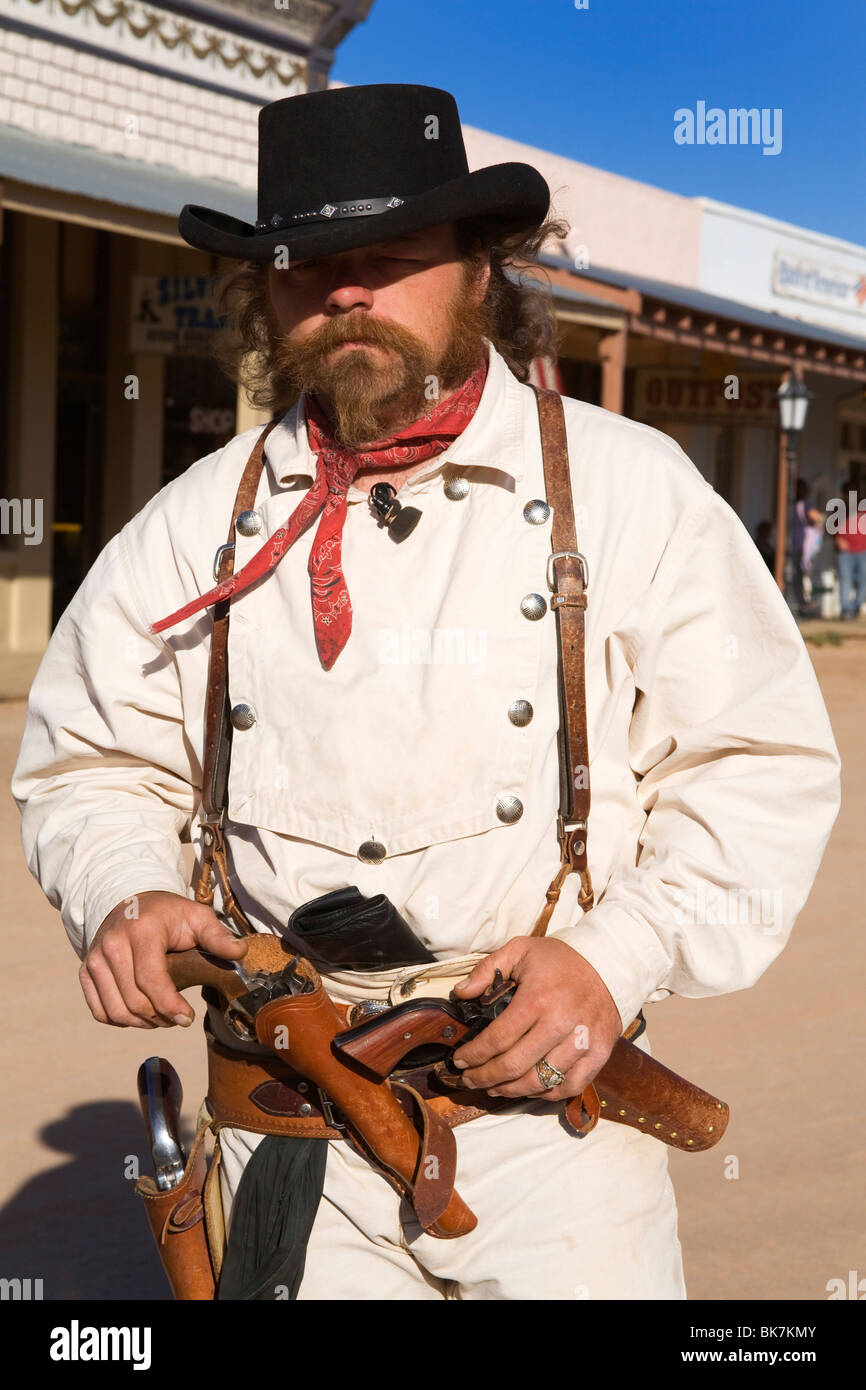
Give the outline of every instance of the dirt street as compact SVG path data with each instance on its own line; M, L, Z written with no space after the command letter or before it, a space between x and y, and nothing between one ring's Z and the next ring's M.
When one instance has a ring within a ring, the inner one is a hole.
M866 1276L863 1080L866 1028L860 992L866 953L862 827L866 818L866 642L853 640L839 647L810 647L844 763L843 806L813 892L786 951L752 991L697 1002L674 998L647 1010L654 1055L729 1102L734 1113L728 1132L719 1147L703 1155L671 1154L690 1298L826 1300L828 1279ZM24 701L0 702L0 776L8 792L0 804L0 868L6 887L3 1011L4 1060L1 1101L6 1119L0 1145L0 1276L43 1278L45 1299L168 1298L167 1287L128 1176L133 1155L150 1172L135 1097L135 1070L150 1050L168 1056L184 1078L186 1122L191 1125L205 1088L204 1050L198 1029L144 1032L102 1028L91 1021L77 983L77 961L56 915L27 871L20 846L18 815L7 789L24 724Z

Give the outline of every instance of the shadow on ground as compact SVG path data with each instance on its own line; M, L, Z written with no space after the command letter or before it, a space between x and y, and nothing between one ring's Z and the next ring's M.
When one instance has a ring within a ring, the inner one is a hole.
M44 1300L167 1300L171 1296L133 1179L123 1176L130 1156L136 1156L142 1173L150 1172L141 1117L134 1104L108 1100L81 1105L43 1127L39 1136L45 1147L65 1156L66 1161L27 1182L0 1212L0 1276L42 1279Z

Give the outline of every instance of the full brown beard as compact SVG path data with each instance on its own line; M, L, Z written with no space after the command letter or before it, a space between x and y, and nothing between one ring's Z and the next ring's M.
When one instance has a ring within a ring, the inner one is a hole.
M292 394L314 394L330 418L338 443L353 451L395 433L429 413L443 397L461 385L484 357L483 335L487 325L483 310L472 303L467 294L473 278L473 264L464 262L462 282L447 309L447 338L445 350L437 355L426 342L401 325L372 316L362 310L332 318L299 343L290 343L282 333L274 334L273 357L275 370ZM330 350L352 339L379 345L388 352L350 349L329 359Z

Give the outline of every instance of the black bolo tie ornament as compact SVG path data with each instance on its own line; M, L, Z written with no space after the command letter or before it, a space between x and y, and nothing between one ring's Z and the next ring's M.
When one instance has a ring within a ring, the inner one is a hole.
M405 506L396 500L396 489L388 482L379 482L371 487L369 495L370 505L380 524L386 526L392 540L398 543L405 539L415 528L422 515L417 508Z

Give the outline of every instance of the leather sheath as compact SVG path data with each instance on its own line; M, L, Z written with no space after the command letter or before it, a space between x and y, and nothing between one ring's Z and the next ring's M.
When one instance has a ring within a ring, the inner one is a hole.
M203 1197L206 1178L205 1137L209 1127L206 1122L199 1126L180 1184L166 1191L161 1191L150 1176L144 1175L137 1180L135 1190L144 1202L146 1215L175 1299L183 1301L210 1301L214 1298L215 1278L208 1244Z

